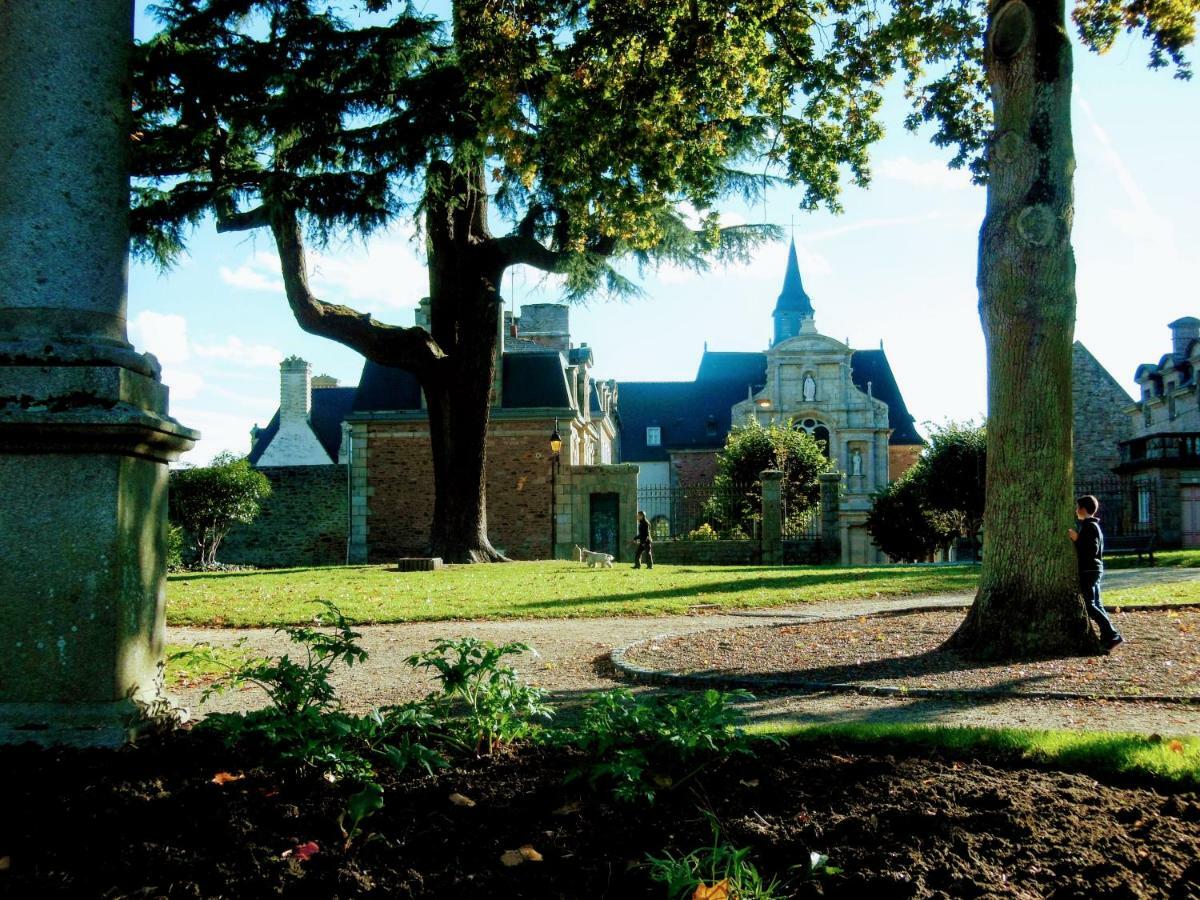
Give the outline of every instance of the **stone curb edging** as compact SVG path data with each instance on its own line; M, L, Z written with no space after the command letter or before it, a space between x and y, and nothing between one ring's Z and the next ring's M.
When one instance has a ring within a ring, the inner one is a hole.
M978 698L996 699L1165 703L1187 706L1200 703L1200 696L1159 695L1090 694L1061 691L1018 692L989 688L969 689L913 688L845 682L834 683L763 676L742 676L719 674L687 674L646 668L628 660L626 655L637 648L657 641L690 636L698 631L665 633L636 641L611 651L610 658L618 673L628 680L670 687L717 687L735 689L788 689L805 693L850 693L870 696L959 700ZM969 609L969 605L923 606L883 611L887 616L950 609ZM1198 608L1200 604L1159 604L1133 607L1120 607L1114 605L1113 609L1158 611L1182 608ZM790 623L773 623L726 629L700 629L706 631L742 630L750 628L777 628ZM822 621L845 621L863 617L857 614L827 618Z

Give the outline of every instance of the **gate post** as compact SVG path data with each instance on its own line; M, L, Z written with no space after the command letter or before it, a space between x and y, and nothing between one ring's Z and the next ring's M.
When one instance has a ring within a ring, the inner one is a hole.
M819 475L820 489L820 512L821 516L820 561L840 559L840 542L839 519L841 474L834 472L827 472Z
M762 497L761 559L763 565L781 565L783 561L782 534L782 483L784 472L776 470L766 470L761 473Z

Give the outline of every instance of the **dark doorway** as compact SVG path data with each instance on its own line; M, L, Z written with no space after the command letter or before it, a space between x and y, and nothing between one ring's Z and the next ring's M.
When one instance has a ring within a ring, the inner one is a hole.
M619 494L615 493L594 493L590 495L590 542L589 549L618 556L619 540Z

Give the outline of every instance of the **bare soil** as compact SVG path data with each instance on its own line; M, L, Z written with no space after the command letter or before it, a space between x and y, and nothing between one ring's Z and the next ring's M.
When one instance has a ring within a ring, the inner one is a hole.
M1200 898L1200 795L1161 793L1147 787L989 760L939 755L923 758L900 748L864 752L833 744L761 749L760 756L710 767L678 790L665 790L655 805L626 806L563 778L579 762L570 752L530 749L464 764L432 776L386 778L385 808L364 823L369 834L346 847L336 824L348 788L318 778L274 775L240 753L185 733L132 751L1 749L0 826L0 895L13 897L196 898L220 897L625 898L667 896L645 866L647 854L682 853L712 844L708 813L719 823L723 840L744 848L763 873L788 880L782 896L863 898ZM827 854L841 873L808 879L803 867L812 851ZM501 855L527 845L542 859L505 867ZM212 783L218 771L243 777L223 785ZM452 792L471 798L473 807L451 803Z
M1025 660L1013 663L981 664L941 647L962 620L962 612L939 610L876 615L775 626L710 631L647 641L632 647L625 657L636 665L671 673L770 678L795 683L847 684L942 691L1000 691L1020 695L1067 693L1088 696L1130 697L1159 696L1200 700L1200 608L1128 611L1112 615L1114 622L1127 641L1105 656Z

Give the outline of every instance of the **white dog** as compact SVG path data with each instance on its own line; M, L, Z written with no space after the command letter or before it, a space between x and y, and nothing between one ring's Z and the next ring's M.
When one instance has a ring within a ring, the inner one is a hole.
M594 567L598 565L603 568L611 568L614 560L614 556L606 553L588 550L576 545L575 548L579 554L581 563L585 563L590 567Z

